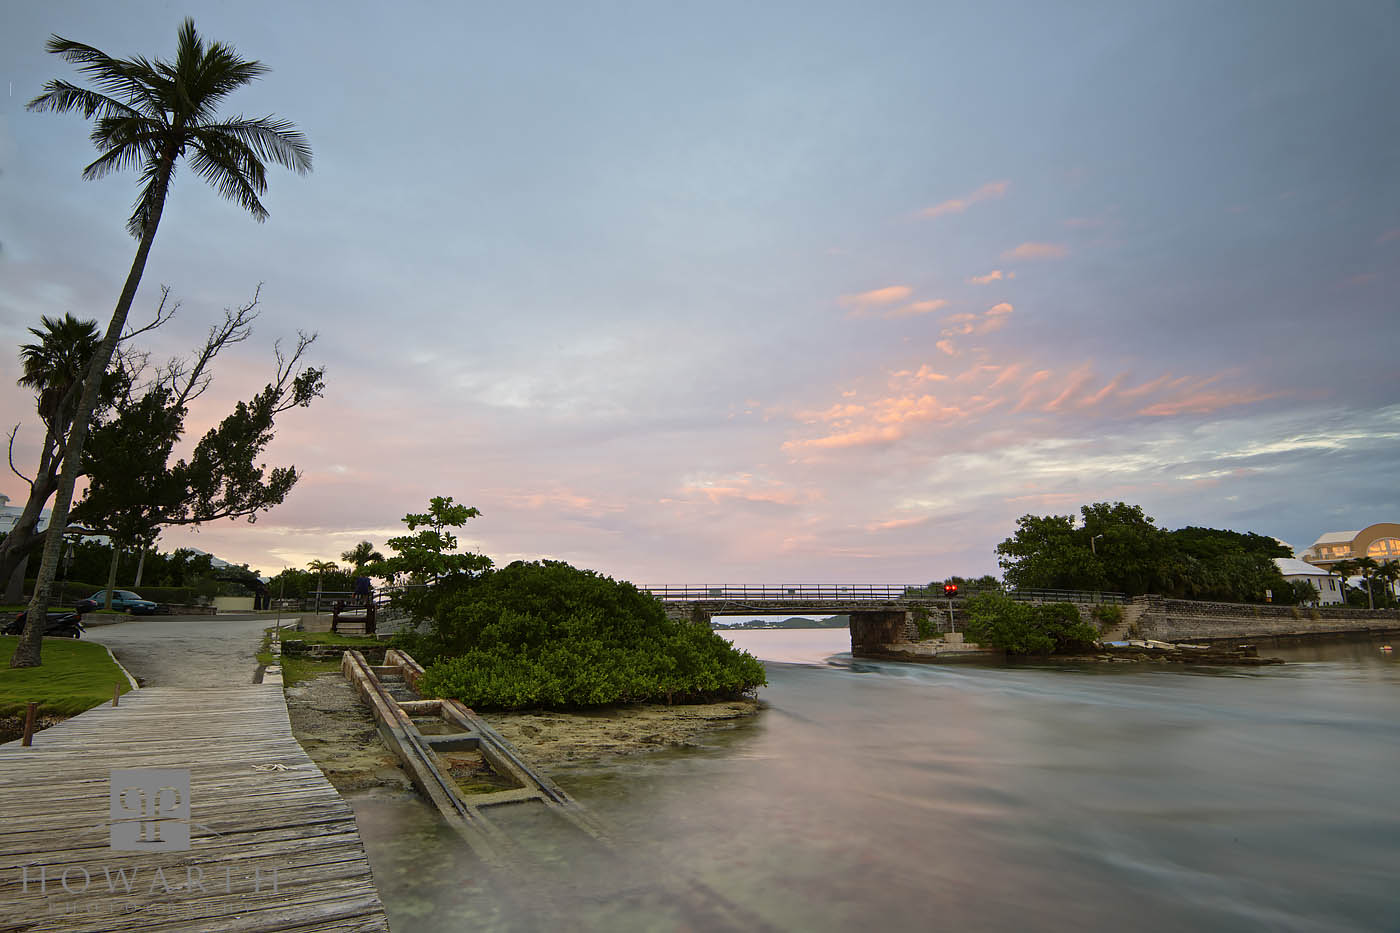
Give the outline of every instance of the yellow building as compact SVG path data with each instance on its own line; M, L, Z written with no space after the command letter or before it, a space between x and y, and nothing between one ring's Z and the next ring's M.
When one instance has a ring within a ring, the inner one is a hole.
M1325 568L1341 560L1353 560L1363 557L1370 557L1378 562L1391 561L1400 561L1400 523L1377 523L1359 531L1330 532L1322 535L1303 553L1302 559L1316 566Z

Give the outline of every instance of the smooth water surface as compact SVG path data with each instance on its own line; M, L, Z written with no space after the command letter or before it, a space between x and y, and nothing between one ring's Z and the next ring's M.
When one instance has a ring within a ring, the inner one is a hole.
M520 820L520 834L544 857L540 871L506 878L491 875L417 801L373 796L355 801L377 880L395 929L563 929L992 930L1396 930L1400 841L1395 780L1400 759L1400 669L1378 639L1262 650L1291 660L1283 667L1210 669L1095 667L1083 670L851 662L842 629L729 632L755 655L818 661L815 665L769 664L768 708L750 722L711 736L704 748L663 751L608 764L554 769L556 779L612 826L623 857L603 858L551 824Z

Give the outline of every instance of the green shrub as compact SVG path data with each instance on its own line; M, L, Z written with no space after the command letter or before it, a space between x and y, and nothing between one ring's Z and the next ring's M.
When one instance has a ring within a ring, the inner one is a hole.
M1092 611L1092 616L1099 626L1101 631L1106 631L1121 623L1123 619L1123 611L1121 606L1117 604L1102 603L1095 606Z
M649 701L692 702L736 697L767 683L762 664L703 625L668 619L659 601L630 585L558 562L520 562L453 582L440 596L429 630L411 640L429 665L421 686L425 695L452 697L478 709L560 708Z
M987 593L968 599L964 629L967 638L983 646L997 648L1016 655L1045 655L1093 644L1097 637L1093 627L1083 622L1075 606L1068 603L1056 603L1037 605L1019 602L998 594Z
M916 624L919 641L926 640L935 637L938 633L938 625L932 620L929 610L925 607L919 606L910 610Z

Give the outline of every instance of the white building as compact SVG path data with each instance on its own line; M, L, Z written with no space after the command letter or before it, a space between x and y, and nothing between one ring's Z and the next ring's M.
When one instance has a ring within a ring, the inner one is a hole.
M1304 580L1311 583L1320 595L1319 604L1324 605L1344 603L1342 588L1342 578L1308 562L1294 558L1275 558L1274 560L1285 580L1289 582Z

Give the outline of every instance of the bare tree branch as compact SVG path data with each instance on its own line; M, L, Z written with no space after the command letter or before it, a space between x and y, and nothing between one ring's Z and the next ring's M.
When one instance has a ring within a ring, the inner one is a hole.
M17 433L21 425L17 423L10 433L8 451L9 464L13 473L23 480L32 488L35 481L27 477L18 470L13 461L13 448Z
M170 290L168 285L160 285L161 297L152 320L144 326L128 331L120 338L120 342L125 342L141 334L157 328L170 320L180 310L180 304L177 300L167 311L166 306Z
M252 335L252 324L260 314L256 309L259 302L262 283L259 283L250 301L234 310L224 309L225 318L222 324L210 328L206 342L188 371L175 371L172 364L170 387L176 393L175 407L181 407L205 393L212 379L205 371L212 361L224 347L246 341Z
M306 371L306 367L298 367L299 362L305 353L318 337L317 333L308 334L303 331L298 331L298 341L295 349L289 357L283 354L280 340L273 346L277 362L277 370L274 388L276 395L281 401L273 410L273 414L279 414L299 405L304 405L308 402L299 392L288 391Z

